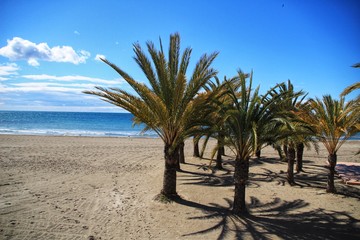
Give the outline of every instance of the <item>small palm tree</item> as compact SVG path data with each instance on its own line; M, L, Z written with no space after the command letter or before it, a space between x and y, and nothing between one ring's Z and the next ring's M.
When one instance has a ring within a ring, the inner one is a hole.
M139 44L134 44L135 60L149 81L150 87L135 80L124 71L112 63L105 59L101 59L116 71L135 91L139 95L134 95L124 90L116 88L107 89L100 87L96 87L97 91L85 91L85 93L99 96L104 100L110 103L123 108L133 114L135 123L144 123L146 126L145 131L151 129L157 133L164 143L164 153L165 165L163 185L161 193L169 198L177 196L176 185L176 170L178 165L179 151L179 147L187 137L191 135L199 122L199 114L207 100L206 94L199 94L199 90L206 85L209 80L218 73L210 66L218 53L213 53L209 55L203 55L197 63L191 77L188 82L186 74L192 52L191 48L186 48L182 55L180 55L180 37L177 33L170 36L170 45L167 59L160 39L160 50L157 50L152 42L147 42L147 49L150 55L150 59L146 55Z
M313 134L309 125L305 122L301 120L300 116L304 107L303 101L307 95L302 91L295 91L293 85L289 79L287 83L283 83L279 84L271 90L270 95L272 98L276 97L277 99L271 110L282 116L286 120L280 130L280 140L284 146L286 159L288 164L287 179L291 185L295 183L294 178L294 168L295 156L297 156L297 171L300 172L302 168L302 155L305 143L313 142L311 137Z
M259 86L254 91L252 88L252 78L253 74L245 74L239 70L238 74L239 84L234 84L228 83L227 85L228 96L231 102L223 111L225 118L225 135L224 144L229 146L236 156L235 161L235 170L234 174L235 192L233 206L233 213L239 215L247 212L245 201L245 191L249 173L249 158L256 149L258 145L259 132L258 130L259 126L272 124L274 117L269 108L273 102L271 101L263 101L267 96L261 97L259 95ZM266 130L266 126L261 128ZM248 77L250 81L246 81Z
M312 127L315 131L316 135L315 136L325 147L329 153L328 158L329 170L327 184L327 192L332 193L336 192L334 181L335 168L337 161L337 152L342 145L352 136L360 131L360 113L358 110L358 103L354 101L345 102L345 98L341 96L340 100L335 100L330 95L326 95L321 99L318 98L310 99L308 103L309 109L305 118L304 118Z
M279 139L286 148L285 155L286 153L286 160L288 165L287 172L287 180L290 185L295 184L294 173L294 164L296 158L296 168L297 172L300 172L302 167L302 151L304 147L310 148L312 142L317 152L318 150L317 142L312 138L310 137L314 135L313 130L309 126L294 115L292 119L286 119L287 124L281 126L278 131L279 131L277 139Z
M208 126L202 129L201 135L205 136L204 143L202 148L201 155L203 155L209 139L213 138L217 139L217 143L212 152L211 158L212 161L216 153L216 169L223 170L222 161L222 157L225 153L224 149L225 127L225 122L224 109L228 108L231 103L229 96L226 93L226 85L231 84L236 88L240 87L235 85L235 84L239 85L239 80L237 76L227 80L226 75L222 83L219 78L215 76L214 80L209 83L205 89L208 92L213 94L212 104L208 106L211 108L211 112L209 116L210 121Z

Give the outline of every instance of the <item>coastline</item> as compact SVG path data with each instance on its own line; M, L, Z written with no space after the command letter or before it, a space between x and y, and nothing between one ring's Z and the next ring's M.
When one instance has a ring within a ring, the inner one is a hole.
M191 239L218 238L225 228L226 237L232 239L239 236L245 239L253 239L255 235L270 238L299 237L306 233L310 240L311 236L324 237L328 236L355 238L359 236L360 202L360 187L344 185L340 179L335 179L339 195L325 194L327 169L324 167L327 156L326 151L321 144L319 156L312 150L306 150L304 157L304 172L295 175L296 186L290 187L284 179L287 167L286 163L278 161L276 152L270 148L262 149L263 160L251 160L250 179L246 198L252 218L237 219L226 214L233 197L231 156L231 152L225 157L224 166L228 171L218 171L214 173L206 169L209 159L202 160L192 157L192 141L186 142L185 153L187 164L182 165L183 172L178 172L178 192L184 199L178 203L162 204L152 200L160 191L162 185L163 169L163 146L160 138L134 137L107 137L12 135L0 135L0 238L63 239L87 239L92 236L96 239L116 239L120 237L127 239ZM359 155L354 156L360 145L358 140L352 140L341 147L338 154L338 162L360 162ZM204 158L208 158L211 147ZM252 221L251 225L247 225L246 221Z

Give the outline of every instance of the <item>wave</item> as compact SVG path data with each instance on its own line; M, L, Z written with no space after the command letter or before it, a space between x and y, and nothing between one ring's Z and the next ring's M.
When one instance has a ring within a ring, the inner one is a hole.
M140 131L98 131L76 130L62 129L0 129L0 134L5 135L33 135L56 136L78 136L101 137L145 137L154 138L158 136L155 133L150 131L145 133L141 133Z

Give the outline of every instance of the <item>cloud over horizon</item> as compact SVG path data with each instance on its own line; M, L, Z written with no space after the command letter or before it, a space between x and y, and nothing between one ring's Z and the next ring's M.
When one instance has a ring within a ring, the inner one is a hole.
M42 74L38 75L26 75L20 76L27 79L38 80L60 81L70 82L73 81L86 81L98 84L103 83L101 84L113 85L120 84L124 82L122 79L109 80L84 76L77 75L59 76L49 75L45 74Z
M119 79L109 80L84 76L77 75L59 76L42 74L38 75L19 75L18 78L21 79L34 80L32 81L12 83L8 83L0 84L0 93L21 92L38 92L40 95L44 92L50 92L54 93L58 92L69 93L76 93L80 94L82 91L91 89L95 86L100 84L107 87L113 87L121 85L125 81L120 78Z
M26 60L30 66L38 66L40 65L39 61L58 62L64 62L76 64L85 63L88 58L90 57L90 53L84 50L81 50L77 52L70 46L55 46L50 48L47 43L41 43L37 44L19 37L15 37L11 40L7 40L7 45L1 48L0 49L0 56L7 57L10 61Z

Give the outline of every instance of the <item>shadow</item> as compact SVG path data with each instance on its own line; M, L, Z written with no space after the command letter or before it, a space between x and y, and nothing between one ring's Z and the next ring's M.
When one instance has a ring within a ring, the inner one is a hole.
M214 173L216 172L206 173L202 173L187 171L182 171L182 173L188 174L191 176L183 175L177 177L183 181L188 181L180 184L185 185L199 185L206 186L219 187L230 186L234 185L233 176L230 170L216 170L219 171L224 171L224 173L220 175L215 175Z
M325 189L326 185L326 179L327 181L326 175L314 174L310 174L302 172L298 173L295 173L294 177L295 183L291 186L303 188L307 187L312 188L316 188ZM284 186L288 184L287 177L287 173L283 171L275 172L268 169L263 168L264 172L256 175L257 176L252 179L254 181L267 182L271 182L275 181L279 185Z
M198 164L197 164L186 162L187 163L182 163L183 165L187 165L197 167L197 169L202 169L200 170L207 171L212 169L210 168L208 163ZM181 169L181 170L178 171L180 172L187 172Z
M242 216L235 215L231 211L232 203L229 199L225 198L226 206L212 203L208 206L182 199L174 200L179 204L194 208L201 210L204 214L200 216L191 217L188 219L197 220L204 220L215 223L209 227L201 230L183 235L189 237L196 235L204 235L214 231L218 232L217 239L227 239L231 237L238 239L267 239L278 238L291 240L296 239L306 240L315 239L359 239L360 235L359 220L352 217L346 212L327 211L323 209L319 209L308 211L304 209L310 204L300 199L289 202L276 198L269 202L265 203L260 202L257 198L251 196L251 201L248 207L250 213Z
M182 185L198 185L219 187L230 186L234 186L233 174L234 160L229 160L223 160L223 169L221 170L214 168L210 168L206 165L192 164L188 164L196 167L200 170L202 170L205 172L190 171L184 170L178 171L181 173L188 174L192 176L182 175L177 177L183 181L187 181ZM261 168L266 172L263 174L259 174L251 173L251 167L250 169L249 176L249 180L246 187L256 188L261 186L255 181L270 182L275 180L275 179L279 181L279 184L284 185L286 180L282 180L279 175L264 168ZM280 162L276 159L265 158L261 159L250 159L250 166L260 165L265 163L276 164L285 164ZM228 166L231 168L229 170Z
M306 188L313 188L321 190L326 194L326 189L328 169L326 167L318 165L320 166L309 167L310 170L304 171L305 172L295 173L294 179L296 183L291 186L295 187ZM287 177L287 173L283 171L275 172L262 167L263 173L250 174L249 182L252 183L271 182L275 182L279 185L284 186L288 184ZM335 185L337 190L336 194L345 197L350 197L358 199L360 202L360 187L347 185L341 182L336 182ZM335 176L335 180L337 179Z
M355 186L352 186L344 184L339 185L339 184L336 186L337 192L336 194L346 198L347 197L351 197L356 198L359 202L360 200L360 188Z
M312 164L316 161L309 160L306 160L304 159L302 160L303 164Z
M195 171L195 172L183 170L180 172L186 175L179 176L179 179L184 180L183 185L197 185L218 187L227 186L233 186L233 160L226 160L223 170L211 169L204 165L190 164L197 167L202 172ZM250 164L249 181L248 179L247 187L254 188L258 188L262 182L276 182L277 185L284 186L288 184L286 171L282 171L276 172L266 168L261 168L262 172L260 173L251 173L251 166L261 165L265 163L278 164L280 169L286 167L287 163L282 162L274 158L262 158L260 159L251 159ZM291 185L294 187L307 188L311 188L323 190L325 195L328 171L329 171L326 165L313 164L311 165L305 165L300 173L294 173L294 177L295 183ZM345 197L357 198L360 202L360 187L346 185L341 182L337 181L336 186L338 195Z
M249 165L250 167L255 166L263 165L264 163L273 164L282 164L287 163L280 160L281 159L273 158L262 157L260 158L251 158L249 162Z
M215 160L212 161L213 166L209 166L209 164L211 160L209 159L204 159L209 161L209 163L198 164L190 163L183 163L183 164L191 166L197 167L197 169L200 169L206 171L212 171L212 173L214 173L218 171L223 172L225 172L225 174L230 173L232 170L226 168L225 166L229 165L229 166L233 167L234 165L233 161L231 160L223 160L223 169L218 169L214 166L213 165L215 164ZM187 171L181 170L178 171L181 172L185 172Z

